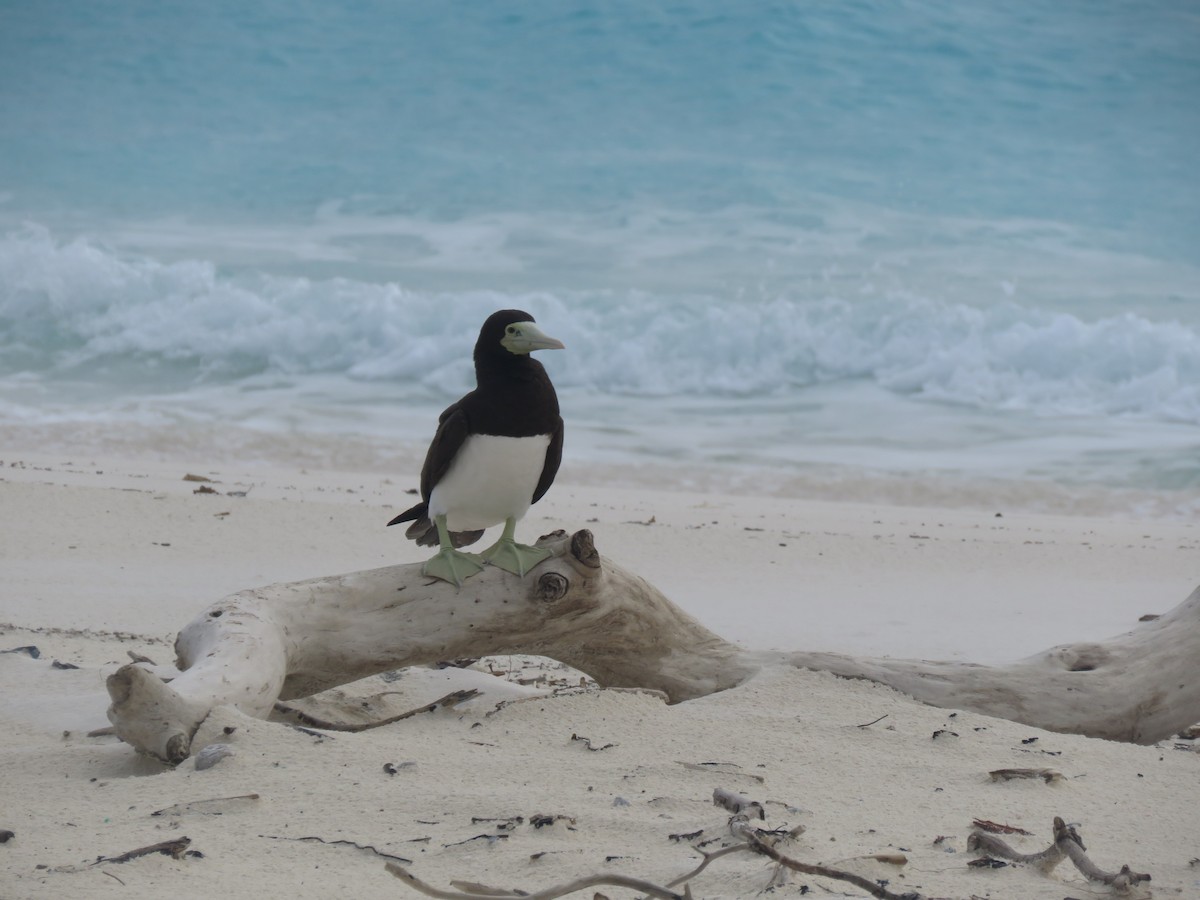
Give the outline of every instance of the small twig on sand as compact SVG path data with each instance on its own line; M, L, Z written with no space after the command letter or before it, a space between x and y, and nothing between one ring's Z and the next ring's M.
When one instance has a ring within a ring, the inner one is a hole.
M688 900L690 893L678 894L643 880L617 875L606 875L584 876L567 884L556 886L540 891L511 896L519 896L527 900L555 900L568 894L595 886L604 885L628 888L662 900ZM445 900L495 900L496 894L467 893L441 890L425 883L399 865L388 863L385 869L414 889L428 896Z
M821 865L804 863L784 855L757 833L747 822L731 825L735 833L746 838L751 850L766 856L791 870L804 874L848 882L865 891L879 900L920 900L921 895L916 892L897 894L890 891L882 885L859 875Z
M750 850L750 845L746 842L731 845L715 851L709 852L701 850L697 847L693 848L702 854L703 860L696 868L667 883L666 887L671 888L689 881L697 876L712 862L718 858L737 852L742 852Z
M573 742L582 742L587 750L593 752L597 752L619 746L612 742L597 746L594 745L590 738L573 733L570 739Z
M734 812L728 824L732 833L746 842L746 846L752 851L766 856L788 869L804 874L848 882L864 890L880 900L920 900L921 895L915 892L896 894L877 882L855 874L821 865L804 863L787 856L776 849L777 840L768 840L768 835L751 825L750 817L756 813L762 818L762 806L738 794L718 788L714 792L714 803Z
M750 779L759 784L765 784L765 778L757 774L729 771L727 767L735 765L731 763L691 763L681 760L677 762L688 769L711 774L715 773L725 777L737 777Z
M93 865L98 865L102 863L124 863L140 857L160 853L170 856L175 859L181 859L192 842L187 836L143 847L112 857L99 857Z
M1062 774L1054 770L1047 768L1034 769L1026 768L1010 768L994 770L988 773L993 781L1005 781L1017 779L1032 779L1041 778L1048 784L1058 781L1063 780Z
M1053 824L1054 841L1047 849L1035 854L1020 854L999 837L976 830L968 839L968 850L985 853L1034 866L1045 874L1049 874L1064 858L1069 858L1076 867L1086 878L1112 887L1120 891L1126 891L1143 882L1151 880L1151 875L1133 872L1127 864L1118 873L1107 873L1097 867L1086 854L1082 840L1073 826L1067 825L1061 817L1055 817Z
M994 822L977 818L973 820L972 825L978 829L995 834L1018 834L1028 836L1032 836L1032 832L1026 830L1018 827Z
M332 740L333 736L304 726L292 723L284 723L289 727L300 733L317 738L319 743L327 738Z
M371 853L383 859L411 864L413 860L384 852L369 844L362 844L349 840L341 839L327 840L317 836L311 836L293 837L263 834L259 836L264 838L283 841L316 842L328 845L341 845L348 846Z

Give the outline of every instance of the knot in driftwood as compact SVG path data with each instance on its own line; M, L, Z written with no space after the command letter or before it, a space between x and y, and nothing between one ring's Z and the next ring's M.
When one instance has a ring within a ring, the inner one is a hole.
M567 594L570 585L568 579L562 574L555 572L546 572L539 579L534 594L536 599L548 602L560 600Z

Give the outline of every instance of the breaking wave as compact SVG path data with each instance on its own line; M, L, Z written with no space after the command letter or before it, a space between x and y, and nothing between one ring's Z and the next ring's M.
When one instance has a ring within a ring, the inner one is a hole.
M988 409L1021 410L1038 414L1120 414L1200 424L1200 334L1182 324L1157 322L1130 313L1087 321L1076 316L1006 303L985 307L936 301L902 292L867 299L786 296L754 301L630 292L506 293L481 290L450 293L416 292L395 284L269 276L224 277L211 262L125 258L85 240L57 243L48 233L32 230L0 241L0 373L50 379L136 381L143 377L160 387L232 382L252 376L318 374L413 385L447 396L467 388L474 376L462 361L470 351L480 321L494 309L513 306L529 310L571 349L552 361L558 383L613 395L767 395L847 379L864 379L897 394Z

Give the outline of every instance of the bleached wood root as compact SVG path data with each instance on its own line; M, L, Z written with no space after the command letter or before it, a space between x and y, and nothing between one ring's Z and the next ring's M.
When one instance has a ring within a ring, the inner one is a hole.
M787 657L793 665L886 684L933 706L973 711L1050 730L1126 742L1149 744L1170 737L1200 720L1200 591L1199 587L1183 603L1167 613L1107 642L1060 645L1008 666L984 666L967 663L857 658L831 653L794 653Z
M107 714L118 735L139 750L173 763L187 758L194 733L211 708L228 704L253 717L268 717L276 701L305 696L381 672L457 658L521 653L548 656L587 673L604 686L659 689L674 703L742 684L758 667L741 650L704 628L642 579L599 555L587 530L569 536L559 531L538 541L554 554L522 579L490 565L460 588L423 576L419 562L238 592L214 604L181 630L175 645L181 674L167 685L138 664L125 665L107 680L112 703Z
M569 536L560 531L539 541L554 554L523 578L489 566L461 588L423 576L417 563L241 591L217 602L186 626L175 641L180 674L168 684L138 663L126 665L108 678L109 718L119 736L139 750L175 764L190 755L192 736L212 708L228 704L251 716L266 718L278 701L302 697L381 672L457 658L520 653L548 656L589 674L602 686L659 690L675 703L737 686L768 665L788 664L886 683L933 705L971 710L1051 729L1127 741L1154 742L1200 720L1200 589L1173 612L1109 643L1063 646L1006 668L899 660L863 660L827 653L747 653L704 628L642 579L599 555L586 529Z

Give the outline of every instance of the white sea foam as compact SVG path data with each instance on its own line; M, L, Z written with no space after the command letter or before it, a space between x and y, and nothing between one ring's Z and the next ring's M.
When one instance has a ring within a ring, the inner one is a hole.
M706 484L783 494L990 504L992 498L1021 497L1028 508L1106 508L1184 516L1197 508L1200 485L1200 339L1193 327L1130 313L1091 317L1000 300L989 305L951 302L902 289L844 292L845 281L810 282L764 296L620 290L415 290L392 281L298 277L120 252L86 239L58 240L42 228L29 228L0 240L0 443L137 454L165 448L353 467L414 468L443 405L474 385L469 358L480 321L497 307L524 307L567 345L567 352L544 354L570 422L567 458L618 480L611 464L653 472L655 483Z
M785 292L770 299L601 291L550 292L414 291L393 283L255 275L223 276L213 263L122 256L82 239L59 243L45 231L32 230L0 240L0 373L49 382L72 380L156 389L241 382L250 377L323 375L393 384L424 396L450 396L470 387L473 374L464 364L481 320L496 307L526 307L571 349L551 362L558 384L612 396L776 396L830 382L866 380L893 394L987 410L1023 411L1038 416L1119 415L1200 425L1200 335L1191 326L1124 313L1088 321L1073 314L1028 308L1008 300L988 306L937 301L900 290L851 298Z

